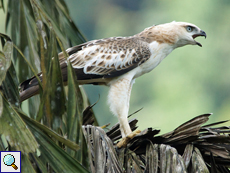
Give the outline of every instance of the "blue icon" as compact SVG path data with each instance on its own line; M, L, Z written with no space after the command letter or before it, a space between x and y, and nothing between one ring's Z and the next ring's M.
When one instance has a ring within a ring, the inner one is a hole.
M16 171L18 168L14 163L15 163L15 159L13 155L9 154L8 154L4 156L3 160L4 164L8 166L12 166Z

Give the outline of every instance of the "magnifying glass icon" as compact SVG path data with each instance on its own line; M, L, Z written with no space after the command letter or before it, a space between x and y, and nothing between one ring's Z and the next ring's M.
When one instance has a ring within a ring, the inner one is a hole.
M8 154L4 156L3 160L4 164L8 166L12 166L16 171L18 168L15 164L15 159L13 155L9 154Z

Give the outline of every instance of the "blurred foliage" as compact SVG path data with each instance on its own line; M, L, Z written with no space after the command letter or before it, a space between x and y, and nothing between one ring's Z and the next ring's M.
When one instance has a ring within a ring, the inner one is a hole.
M181 21L193 23L202 29L207 33L207 39L197 38L198 41L202 43L203 47L193 46L188 46L178 49L173 52L155 69L151 72L137 79L133 87L130 102L130 114L143 106L145 108L134 116L139 120L138 127L142 130L148 127L160 128L162 132L166 132L198 114L214 112L211 121L219 121L229 119L230 105L230 57L229 41L230 35L230 25L229 21L230 13L230 1L226 0L219 1L197 0L190 1L152 0L135 1L131 0L118 0L80 1L68 0L67 3L70 11L70 15L89 40L97 39L114 36L127 36L135 34L152 25L176 21ZM86 86L85 88L90 100L94 102L98 99L98 93L101 97L99 102L94 108L97 117L100 124L105 124L109 122L117 123L117 118L113 116L106 116L110 114L108 106L104 104L107 96L107 88L98 86Z

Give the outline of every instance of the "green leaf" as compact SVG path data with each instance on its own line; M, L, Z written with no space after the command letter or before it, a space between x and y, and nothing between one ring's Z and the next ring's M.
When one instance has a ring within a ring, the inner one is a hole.
M35 156L37 157L36 160L40 160L43 164L49 163L49 164L55 172L60 172L64 173L75 172L88 173L87 169L86 169L76 160L72 157L67 154L69 153L67 153L52 141L50 137L44 134L41 130L36 127L29 124L28 125L29 127L32 132L35 136L35 137L39 144L39 150L41 151L41 155L39 157Z
M63 128L64 124L62 122L62 117L66 110L65 104L66 100L63 83L61 71L58 57L57 53L56 40L56 38L54 33L52 29L50 32L50 37L48 49L47 54L46 62L45 64L49 64L50 66L51 67L46 66L45 68L49 71L47 75L47 78L43 78L43 82L45 85L43 89L44 90L39 111L37 118L38 122L44 116L42 115L46 115L50 121L52 127L56 132L62 126ZM47 101L49 101L48 105Z
M0 151L5 151L7 147L7 142L3 134L1 137L0 135Z
M1 0L0 3L0 8L2 8L5 13L4 3L3 0Z
M9 36L8 36L4 34L0 33L1 41L2 39L2 44L4 45L3 50L3 52L0 52L0 84L1 88L3 91L4 95L7 99L10 102L16 106L19 106L19 97L17 85L18 85L17 77L15 71L13 64L12 62L11 64L11 57L13 53L13 44ZM6 39L6 42L3 40Z
M13 43L11 41L7 41L4 46L3 51L4 52L0 52L0 85L1 85L3 80L5 79L6 73L9 67L10 67L11 61L11 55L13 51Z
M38 145L34 137L15 109L7 102L5 98L3 98L3 112L0 118L0 134L4 134L6 138L7 141L9 142L10 146L14 147L17 151L21 151L23 153L35 152L38 147ZM1 96L2 98L2 92L1 94L0 92Z
M53 6L54 8L54 2L48 1L44 1L44 3L49 3L49 7L47 10L48 5L46 6L42 5L44 4L40 2L42 1L36 0L30 0L31 6L33 7L35 16L37 16L36 19L36 23L40 22L41 18L37 17L40 16L42 16L42 22L44 22L48 27L52 27L54 29L55 33L61 40L65 46L63 47L68 47L68 43L66 39L62 33L58 24L57 20L53 20L55 19L55 16L53 16L49 15L49 11L50 13Z
M76 155L75 156L76 159L86 166L88 165L87 159L88 157L87 150L87 146L85 143L85 141L82 130L82 120L83 104L83 100L82 96L77 80L76 75L72 67L68 61L68 67L67 65L68 71L68 92L67 113L67 138L75 142L80 145L80 149L76 154L72 151L68 150L66 151L72 156Z
M67 112L67 132L68 138L74 141L76 138L76 137L80 130L81 132L82 120L83 102L81 93L79 88L77 82L76 76L73 69L72 68L71 64L68 62L68 93Z
M1 94L0 96L0 118L2 116L3 110L3 100Z
M25 33L25 36L27 40L28 48L25 52L26 52L26 56L28 57L28 61L36 72L36 73L40 71L40 58L38 52L38 44L35 43L38 43L38 34L36 30L36 23L34 20L33 16L30 15L32 11L30 4L29 5L28 1L24 1L24 2L22 5L21 14L23 17L22 25L23 25L25 31L22 32Z
M2 86L3 91L4 95L8 101L12 104L17 107L19 107L19 97L18 86L18 82L15 70L13 63L11 63L11 65L8 70L6 74L5 80L3 81Z
M49 81L47 82L50 89L49 98L50 96L51 108L51 112L53 116L52 123L52 128L56 131L60 128L64 126L63 122L62 121L63 114L65 113L66 109L66 99L64 91L64 86L62 77L62 73L60 67L59 59L57 54L57 50L56 41L55 37L51 40L52 42L51 44L50 42L52 52L50 53L52 53L50 57L53 57L51 62L51 66L50 71L48 75L48 79ZM54 35L53 31L51 29L51 34Z
M34 127L38 128L44 132L49 135L54 139L55 139L60 142L62 143L73 150L77 151L79 148L79 146L75 143L67 139L66 139L58 134L54 131L46 126L30 118L25 115L23 114L25 113L20 112L20 115L26 123L27 125L29 124L31 126L36 126Z
M11 27L15 28L16 29L11 31L12 40L14 40L14 43L18 43L17 45L20 50L27 56L28 56L28 53L27 38L25 30L27 26L26 25L25 23L24 4L27 1L22 1L22 0L18 2L13 2L8 4L12 4L12 9L10 10L16 10L11 12L12 18ZM30 77L31 73L28 67L20 54L18 54L15 50L14 57L14 61L19 67L23 67L23 71L22 69L17 71L18 75L19 81L25 80L29 75ZM14 34L16 33L15 30L17 30L18 30L20 34Z
M36 173L36 172L33 167L29 159L29 155L22 154L21 157L21 172L26 173Z
M13 42L11 41L7 41L4 46L3 51L4 55L5 53L6 63L6 68L8 69L10 66L11 61L11 57L13 50Z
M32 153L31 156L36 163L38 168L40 169L42 173L47 173L47 166L46 162L43 161L45 160L41 160L35 153Z

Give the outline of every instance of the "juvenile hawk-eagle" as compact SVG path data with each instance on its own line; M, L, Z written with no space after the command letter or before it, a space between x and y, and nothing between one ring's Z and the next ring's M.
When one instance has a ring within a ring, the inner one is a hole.
M122 137L126 137L131 131L127 118L128 114L130 97L132 86L136 78L152 70L169 54L176 48L188 45L194 45L203 46L198 42L193 39L199 36L206 37L206 33L196 26L192 24L183 22L173 22L154 26L147 28L143 31L133 36L125 37L114 37L90 41L67 49L66 51L69 55L68 60L71 62L72 66L75 70L79 84L89 84L106 85L110 87L108 97L111 112L118 117ZM22 101L38 93L39 89L37 79L34 77L25 81L21 85L20 96ZM62 73L62 77L65 82L67 79L67 63L62 52L59 55ZM39 75L42 81L42 72Z

